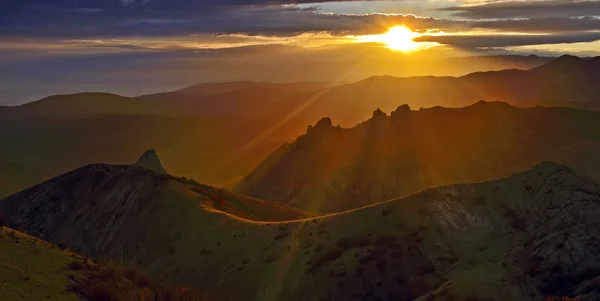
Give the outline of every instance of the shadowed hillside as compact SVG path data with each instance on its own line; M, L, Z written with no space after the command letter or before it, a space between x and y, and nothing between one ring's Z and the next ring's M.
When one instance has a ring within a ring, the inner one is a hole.
M313 212L337 212L379 202L435 186L497 179L528 168L543 160L555 160L566 164L595 178L600 180L600 161L596 158L600 147L600 114L572 109L539 107L523 109L504 103L481 102L464 108L456 109L438 107L414 111L405 105L398 108L389 116L377 109L370 120L348 129L333 125L331 119L324 118L293 143L284 145L265 160L235 187L236 192Z
M175 182L167 182L161 191L144 191L145 200L120 197L122 190L115 186L101 191L114 197L99 199L98 203L82 202L76 197L86 185L91 188L104 186L102 182L84 181L85 185L63 186L64 178L30 189L0 202L12 225L21 227L25 232L56 242L62 242L77 251L98 258L117 258L139 267L150 276L163 277L178 283L194 286L211 295L247 300L495 300L498 295L513 300L539 300L551 295L582 296L586 300L598 299L597 281L600 271L597 249L599 243L596 223L600 208L600 185L556 163L544 163L530 170L502 180L478 184L456 185L427 190L410 196L363 208L323 217L276 223L254 222L242 219L202 206Z
M281 144L298 136L305 129L292 123L267 132L274 125L272 120L190 119L140 115L107 115L74 120L48 119L32 119L0 120L0 197L4 197L61 174L90 163L103 162L114 164L127 164L147 149L154 148L160 155L162 164L169 172L198 180L199 182L220 185L237 180L245 175L258 165L267 155L277 149Z

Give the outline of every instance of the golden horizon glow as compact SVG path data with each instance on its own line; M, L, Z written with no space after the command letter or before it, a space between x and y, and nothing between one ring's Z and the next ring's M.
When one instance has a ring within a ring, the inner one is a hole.
M358 36L357 38L359 42L374 42L384 44L386 45L386 47L392 50L406 52L410 52L426 48L429 46L424 43L415 42L413 39L417 37L421 36L421 34L414 32L406 26L395 26L390 28L387 32L382 34L376 35Z

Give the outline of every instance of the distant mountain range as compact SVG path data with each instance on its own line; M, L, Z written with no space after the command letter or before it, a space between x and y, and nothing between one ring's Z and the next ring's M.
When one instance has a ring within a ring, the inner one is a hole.
M544 64L527 71L513 70L475 73L461 77L424 77L398 78L386 76L374 77L358 82L336 86L315 82L280 84L243 82L203 84L173 92L129 98L111 94L91 93L52 96L39 101L16 107L0 107L0 166L0 197L6 195L90 162L126 163L129 158L148 148L156 148L162 155L165 164L172 172L215 185L229 185L250 173L260 162L282 144L293 140L304 132L307 126L327 116L335 123L348 128L368 119L375 110L391 112L404 103L415 109L439 106L462 107L484 100L501 100L520 107L539 105L573 107L593 110L600 109L596 96L600 58L582 58L564 56L545 63L549 58L532 58L514 57L515 61L535 59L536 64Z
M464 108L447 108L437 107L412 111L408 105L400 106L389 115L379 110L375 111L371 119L351 128L334 127L331 119L323 118L293 143L284 145L268 157L251 173L236 185L235 191L258 198L317 213L338 212L372 204L435 186L493 180L528 168L544 160L557 160L600 180L600 113L564 108L518 108L502 102L480 102Z
M480 100L503 101L516 105L526 105L539 104L597 108L597 98L598 92L595 80L600 73L600 58L580 58L566 55L526 71L513 69L500 71L479 72L460 77L434 77L430 76L399 78L387 76L373 77L354 83L338 86L331 86L324 83L304 82L285 84L273 84L248 82L216 83L202 84L172 92L130 98L104 93L87 93L51 96L38 101L15 107L0 107L0 118L27 118L36 117L59 118L82 118L100 114L145 114L174 117L214 117L271 118L293 116L311 123L326 115L330 116L345 126L360 122L374 109L390 110L404 103L417 107L447 106L458 107L470 104Z
M216 190L136 166L91 165L61 176L0 201L0 210L4 212L9 225L96 259L123 262L142 269L149 276L195 287L214 300L416 300L493 300L499 296L511 300L540 300L548 296L568 296L594 300L600 298L597 281L600 274L597 217L600 213L600 185L560 164L546 162L526 171L500 180L477 184L455 185L426 190L409 196L337 214L313 217L301 212L256 201L246 202L227 192L217 199L211 196ZM291 221L263 222L264 218L286 216Z
M0 107L0 167L0 196L6 195L90 162L126 163L129 158L148 148L155 148L162 153L164 162L172 172L194 178L202 182L220 185L228 185L249 173L267 156L285 142L292 141L310 124L314 124L324 116L329 116L335 124L350 127L371 117L371 113L378 109L389 113L403 103L415 108L439 106L460 107L472 104L480 100L502 100L517 106L546 105L598 109L596 98L599 58L581 58L565 56L559 58L515 57L452 58L447 64L473 64L476 60L487 66L490 60L498 60L497 66L539 66L527 71L515 70L475 73L462 77L416 77L410 78L374 77L358 82L336 86L315 82L302 82L286 84L242 82L202 84L177 91L131 98L102 93L89 93L50 96L42 100L15 107Z

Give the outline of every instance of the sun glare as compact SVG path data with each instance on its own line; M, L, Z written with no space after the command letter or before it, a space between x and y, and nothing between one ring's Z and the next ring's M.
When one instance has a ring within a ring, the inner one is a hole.
M387 48L398 51L407 52L418 50L424 48L422 44L412 40L421 35L417 33L412 31L408 27L404 26L396 26L391 28L384 34L363 36L357 37L360 42L375 42L385 44Z

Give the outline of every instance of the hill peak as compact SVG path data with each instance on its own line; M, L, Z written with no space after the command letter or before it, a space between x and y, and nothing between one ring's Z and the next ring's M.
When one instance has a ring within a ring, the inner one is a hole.
M386 113L384 113L381 109L377 108L373 113L373 119L385 119L387 117Z
M577 68L581 66L579 65L585 64L586 59L571 55L566 54L552 60L545 64L531 70L537 70L556 69L561 70L567 68Z
M150 149L144 152L144 153L138 160L134 165L143 167L154 171L160 173L165 174L167 173L162 164L155 150L154 149Z

